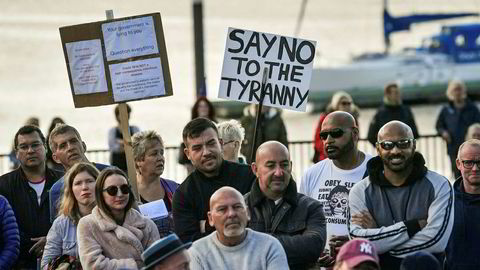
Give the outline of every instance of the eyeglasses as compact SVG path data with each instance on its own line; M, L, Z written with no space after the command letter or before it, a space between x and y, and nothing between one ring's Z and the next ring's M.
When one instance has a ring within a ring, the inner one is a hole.
M413 139L403 139L405 140L391 141L387 141L377 142L377 144L381 146L382 149L387 150L392 150L395 146L399 148L400 149L409 149L413 141L416 141Z
M224 142L223 145L225 145L229 144L233 142L235 142L235 140L231 140L227 142Z
M320 132L320 136L322 140L326 140L327 139L329 135L333 138L338 138L342 137L345 132L347 132L340 128L335 128L333 129L328 131L324 131Z
M32 148L32 150L36 151L40 149L43 145L43 143L39 142L35 142L31 144L21 144L17 146L17 150L20 150L25 152L29 150L29 148Z
M480 160L461 160L462 164L463 164L464 168L468 169L472 169L474 166L475 164L479 170L480 168Z
M111 196L116 196L118 193L119 188L121 192L121 193L125 195L130 193L130 186L126 184L124 184L120 186L110 186L104 189L103 192L105 192L105 191Z
M349 106L353 103L349 101L344 101L339 103L342 105L345 106Z

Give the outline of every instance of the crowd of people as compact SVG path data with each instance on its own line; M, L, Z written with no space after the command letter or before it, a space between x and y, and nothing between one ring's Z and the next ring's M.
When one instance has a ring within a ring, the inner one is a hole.
M92 163L85 155L87 146L76 128L58 120L46 139L38 125L29 123L19 129L14 136L14 154L18 167L0 177L0 216L1 222L0 269L283 269L386 270L437 269L457 270L480 269L480 260L477 255L476 235L480 235L480 157L480 113L475 104L467 99L465 84L454 80L448 87L447 93L450 103L442 109L436 124L439 135L446 140L449 155L458 175L452 184L446 177L427 169L424 157L416 149L416 140L419 135L412 112L402 101L400 87L394 83L385 86L384 105L379 108L369 127L368 139L376 148L376 157L359 150L358 109L351 96L344 92L335 93L327 111L321 116L315 132L315 163L298 179L294 179L285 125L278 110L269 107L261 112L262 123L257 140L253 138L255 106L247 107L244 118L217 123L213 106L206 98L198 99L192 110L192 119L184 126L182 134L182 158L188 166L189 173L186 179L167 179L162 176L165 166L165 146L162 137L155 131L129 127L132 134L132 147L138 197L134 193L125 167L114 162L123 159L123 141L116 126L108 137L117 144L112 153L112 164ZM144 213L145 206L156 207L163 206L164 215L152 218ZM48 151L55 166L48 163Z

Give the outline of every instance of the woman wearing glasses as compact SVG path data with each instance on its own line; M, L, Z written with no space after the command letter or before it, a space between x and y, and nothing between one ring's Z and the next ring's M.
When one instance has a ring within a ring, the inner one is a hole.
M41 269L47 269L49 265L58 260L61 255L66 255L78 258L77 237L77 225L81 217L90 214L95 204L95 182L99 172L94 166L88 163L77 163L65 174L65 188L62 199L60 203L59 210L60 216L56 218L51 228L48 233L46 243L41 262Z
M93 209L91 214L81 219L77 228L80 260L84 269L140 269L143 265L141 255L143 251L155 241L159 239L159 234L154 222L145 217L136 210L132 208L135 199L128 182L127 177L123 171L115 167L111 167L103 170L97 178L95 189L95 193L97 200L97 206Z

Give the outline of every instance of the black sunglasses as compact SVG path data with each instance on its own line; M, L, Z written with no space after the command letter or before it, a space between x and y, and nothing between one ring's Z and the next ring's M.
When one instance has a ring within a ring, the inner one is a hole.
M333 138L338 138L342 137L345 132L343 129L339 128L335 128L328 131L323 131L319 134L322 140L326 140L327 139L329 135Z
M400 149L406 149L410 148L411 145L414 140L415 139L403 139L405 140L391 141L387 141L377 142L377 144L381 146L384 150L392 150L395 146L399 148Z
M110 186L104 189L103 191L105 192L105 191L111 196L116 196L118 192L119 188L120 190L123 195L129 194L130 190L130 186L126 184L124 184L120 186Z

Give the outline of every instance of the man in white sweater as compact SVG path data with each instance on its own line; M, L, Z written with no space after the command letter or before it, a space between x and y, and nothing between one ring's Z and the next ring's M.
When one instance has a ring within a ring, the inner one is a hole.
M220 269L277 270L288 269L288 264L285 252L277 239L269 235L245 228L250 217L246 204L240 192L230 187L222 187L213 194L210 199L210 210L208 213L208 221L210 226L214 226L216 230L208 236L196 241L189 250L191 257L190 269Z

